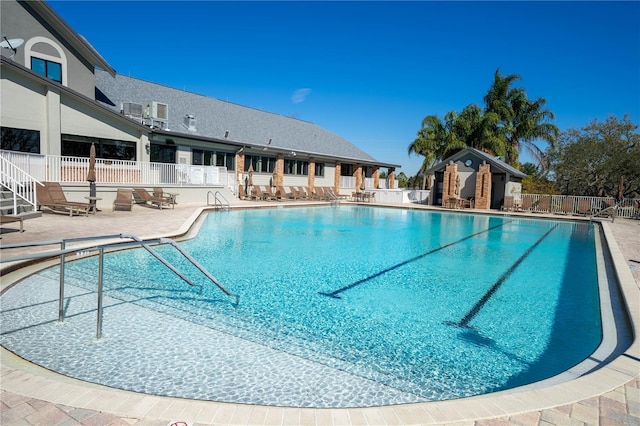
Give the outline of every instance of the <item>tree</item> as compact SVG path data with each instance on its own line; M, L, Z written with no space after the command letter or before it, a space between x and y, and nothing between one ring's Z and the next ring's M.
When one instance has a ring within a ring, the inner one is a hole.
M518 167L519 152L526 149L541 166L546 169L549 165L544 152L534 143L538 140L543 140L553 145L560 131L552 122L555 117L549 109L545 109L546 102L545 98L538 98L532 101L528 99L524 89L512 87L513 82L521 80L520 76L516 74L503 76L496 70L493 83L484 98L485 104L485 113L496 113L500 120L496 136L502 138L505 143L505 161L514 167Z
M408 178L404 172L400 172L397 176L398 186L400 188L406 188L407 186Z
M456 120L458 116L455 111L446 113L443 121L435 115L429 115L423 119L421 128L417 133L417 138L408 146L408 155L415 154L421 155L425 157L418 173L423 176L422 189L425 189L429 180L425 171L435 164L435 162L443 159L466 146L464 142L459 140L456 134L455 127Z
M581 129L571 129L561 134L557 144L548 150L557 184L570 194L592 196L610 196L619 199L640 196L640 136L637 125L631 122L626 115L620 120L610 115L603 123L595 120Z
M504 155L505 151L505 146L502 138L499 137L498 126L500 119L499 115L493 112L482 113L483 111L477 104L470 104L457 116L453 126L458 139L463 141L466 146L487 152L493 155Z

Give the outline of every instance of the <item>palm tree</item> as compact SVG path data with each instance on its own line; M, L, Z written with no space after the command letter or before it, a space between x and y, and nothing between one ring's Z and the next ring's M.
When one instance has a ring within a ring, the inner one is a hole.
M544 108L546 101L543 97L533 101L529 100L524 89L511 87L512 83L521 79L519 75L515 74L503 76L496 70L493 83L484 98L485 104L485 113L496 113L500 119L496 135L505 141L505 162L517 167L519 152L526 148L541 166L546 169L548 165L544 152L535 144L535 140L544 140L552 144L556 141L559 131L557 127L551 123L555 118L553 113L549 110Z
M428 116L423 119L421 128L417 133L417 138L408 146L408 154L417 154L425 157L419 171L423 176L423 181L422 188L425 189L427 185L427 176L425 172L428 169L437 161L444 159L456 151L465 147L465 143L458 138L455 129L456 122L458 115L454 110L445 114L444 122L435 115Z
M495 112L489 112L483 113L482 109L476 104L471 104L464 108L458 117L455 123L455 129L458 136L467 146L487 152L493 155L505 155L505 149L504 139L498 136L498 125L500 121L500 117Z

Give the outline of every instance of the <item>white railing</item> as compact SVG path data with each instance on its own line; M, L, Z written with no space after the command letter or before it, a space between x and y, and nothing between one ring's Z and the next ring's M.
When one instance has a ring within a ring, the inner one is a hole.
M351 176L340 176L340 188L343 189L352 189L350 190L356 189L356 181L355 177ZM375 189L375 178L365 178L364 181L365 189L369 190L371 189ZM379 180L380 189L384 189L386 186L386 182L383 180Z
M102 159L98 158L95 163L96 183L131 184L150 186L157 185L198 186L228 186L229 176L225 167L174 164ZM89 158L80 157L15 153L8 151L0 151L1 156L19 168L26 171L40 181L50 181L76 183L85 182L89 168Z
M626 218L636 218L640 217L640 199L626 198L618 202L612 197L567 196L563 195L529 194L521 194L519 199L515 200L518 208L527 211L542 213L553 213L575 215L584 215L589 216L611 206L618 205L616 216Z
M18 214L18 205L17 201L18 197L24 200L32 206L35 212L36 206L36 194L35 185L39 183L35 178L11 162L3 156L0 156L0 181L4 187L8 188L12 192L13 200L12 211L14 215Z

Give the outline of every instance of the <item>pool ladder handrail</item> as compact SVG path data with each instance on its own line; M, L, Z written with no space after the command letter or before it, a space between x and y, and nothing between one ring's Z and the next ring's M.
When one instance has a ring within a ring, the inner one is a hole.
M214 196L214 207L218 209L218 202L220 206L219 208L223 210L229 210L231 207L229 202L228 201L220 191L216 191L215 194L211 191L207 191L207 205L209 206L211 205L209 200L210 200L209 196L212 195ZM223 199L222 200L219 199L219 197Z
M0 258L0 263L4 263L28 260L60 257L60 280L58 321L62 322L64 318L64 283L66 259L64 255L72 253L83 254L97 249L99 253L98 276L98 314L96 338L100 339L102 334L103 288L103 258L105 249L120 249L129 247L140 246L146 250L184 281L191 286L198 286L152 248L149 244L168 244L172 246L227 295L235 298L234 307L239 305L239 295L234 294L227 289L197 261L182 248L172 240L167 238L142 239L132 234L120 233L122 234L105 235L26 243L2 245L0 249L21 248L60 244L62 249L16 256L8 258L4 257ZM115 238L129 239L133 241L117 242L70 248L66 248L66 243L110 239Z
M611 217L612 219L612 224L615 220L615 218L619 206L617 202L616 204L601 209L596 212L592 212L592 213L589 219L590 223L592 221L594 217L598 216L607 211L610 210L612 211Z

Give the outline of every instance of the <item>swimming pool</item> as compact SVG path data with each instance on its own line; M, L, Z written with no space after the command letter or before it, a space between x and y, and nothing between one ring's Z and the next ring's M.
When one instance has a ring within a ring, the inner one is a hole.
M104 339L94 342L96 259L90 258L68 264L67 321L57 325L57 268L46 270L21 282L2 296L2 345L32 361L62 373L111 386L157 394L260 404L327 407L381 405L462 397L514 387L553 376L584 360L599 345L601 332L592 224L351 206L321 208L238 211L209 215L196 238L181 244L233 292L241 295L238 307L211 284L201 290L188 287L158 265L146 252L136 250L106 256ZM162 253L200 283L205 281L164 247Z

